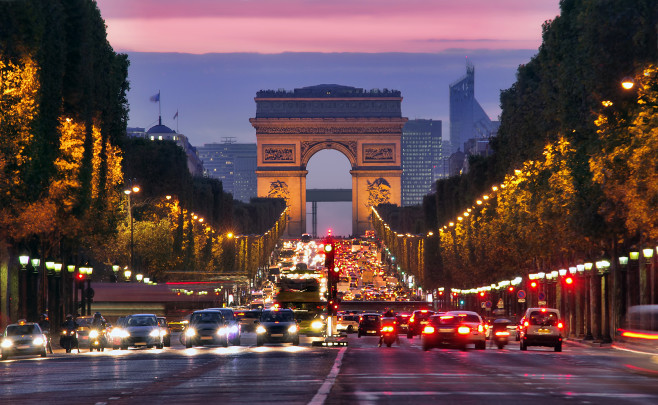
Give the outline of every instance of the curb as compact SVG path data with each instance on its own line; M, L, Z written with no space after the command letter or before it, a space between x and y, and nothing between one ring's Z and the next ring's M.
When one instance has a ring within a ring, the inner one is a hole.
M584 347L585 347L611 348L611 343L605 343L586 340L580 339L564 339L564 341L570 344L572 344Z

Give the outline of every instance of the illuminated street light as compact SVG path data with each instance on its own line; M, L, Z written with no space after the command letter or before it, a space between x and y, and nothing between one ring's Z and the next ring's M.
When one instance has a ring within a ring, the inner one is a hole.
M621 84L622 88L626 89L624 90L629 90L633 88L634 86L634 81L632 77L626 76L628 77L623 78Z

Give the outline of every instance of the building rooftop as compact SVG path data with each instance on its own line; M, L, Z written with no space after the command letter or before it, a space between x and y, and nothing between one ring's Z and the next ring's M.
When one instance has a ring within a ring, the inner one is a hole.
M401 97L401 92L397 90L381 89L376 89L366 90L359 88L334 84L320 84L301 88L297 88L291 91L283 89L273 90L261 90L257 92L257 98L334 98L357 97Z

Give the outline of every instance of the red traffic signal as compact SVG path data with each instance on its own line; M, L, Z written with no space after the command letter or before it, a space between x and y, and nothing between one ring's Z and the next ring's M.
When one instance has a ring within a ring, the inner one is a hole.
M81 281L85 279L85 276L83 274L79 273L77 275L77 280Z
M531 287L534 288L538 287L537 286L537 282L533 281L531 283Z
M568 277L565 279L565 283L568 285L572 285L573 283L573 279L572 277Z
M480 292L479 296L480 294L480 297L484 297L485 295L485 293L484 292Z
M514 292L514 287L510 286L508 289L509 292Z

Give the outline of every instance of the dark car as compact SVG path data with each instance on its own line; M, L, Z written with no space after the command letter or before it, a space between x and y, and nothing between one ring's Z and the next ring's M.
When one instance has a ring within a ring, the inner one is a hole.
M408 333L408 328L409 320L411 316L411 314L407 313L399 313L394 317L396 317L396 321L398 329L398 333Z
M447 346L459 348L463 350L470 344L474 344L476 349L481 350L486 349L485 329L483 320L477 313L469 311L453 311L440 315L434 315L430 317L429 321L422 330L422 348L426 351L434 347Z
M265 343L284 343L289 342L295 345L299 345L299 328L294 316L294 312L290 309L270 309L268 310L263 310L256 330L257 334L257 345L261 346Z
M375 313L365 313L360 316L358 330L357 334L359 338L364 335L371 335L378 336L380 335L381 321L381 314Z
M241 329L239 321L236 317L233 308L209 308L215 310L219 310L222 314L224 318L227 323L228 337L228 345L241 345Z
M219 345L226 347L228 346L228 324L220 311L215 309L210 309L206 310L201 310L193 312L190 318L189 323L185 331L185 344L186 348L191 348L192 346Z
M117 334L120 339L120 347L124 350L130 347L144 347L148 348L155 347L159 349L163 348L162 330L158 325L157 317L153 314L135 314L127 317L123 326Z
M2 359L7 359L11 356L32 355L38 354L42 357L46 357L46 338L43 334L38 324L34 323L29 323L22 320L15 324L11 324L7 326L2 337L0 344Z
M427 325L430 317L436 313L433 311L424 309L414 311L409 319L407 333L407 338L411 339L413 336L420 335L425 325Z
M239 310L235 312L235 316L240 326L241 331L248 332L254 332L258 321L261 314L261 310Z

